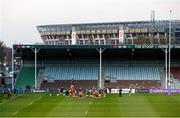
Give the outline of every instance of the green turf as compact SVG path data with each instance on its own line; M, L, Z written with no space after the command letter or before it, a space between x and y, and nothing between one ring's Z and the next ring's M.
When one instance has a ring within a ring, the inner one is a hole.
M129 96L124 94L121 98L116 94L105 97L99 98L92 98L94 99L85 98L81 99L77 98L62 96L56 96L56 93L49 97L49 94L39 94L30 94L20 95L15 98L0 97L0 117L10 117L15 116L19 117L23 116L28 117L73 117L71 116L78 117L130 117L134 116L138 117L142 116L143 117L180 117L180 95L173 95L169 96L164 94L136 94Z

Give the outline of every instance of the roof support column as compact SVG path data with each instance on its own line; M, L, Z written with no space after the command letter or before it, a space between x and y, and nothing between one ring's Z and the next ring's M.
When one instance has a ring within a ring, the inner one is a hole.
M167 61L168 49L168 45L165 49L161 49L164 51L165 55L165 89L168 89L168 83L167 85L168 79L167 78L168 74L167 69L168 71L168 65L167 67L168 59Z
M119 43L124 43L124 32L123 25L119 25Z
M97 34L97 37L99 41L99 45L101 45L101 40L99 36L99 34Z
M117 45L117 41L114 33L113 32L113 37L115 41L115 45Z
M171 81L170 83L171 75L171 16L172 12L170 9L170 14L169 27L169 71L168 69L169 73L168 71L169 75L168 80L169 78L168 83L168 87L170 90L171 86ZM170 94L170 92L167 93Z
M71 38L72 42L72 46L73 45L79 44L77 42L77 35L75 30L75 26L73 26L72 29Z
M104 40L104 44L106 45L106 41L107 41L104 34L102 35Z
M35 67L34 65L35 72L34 74L35 80L34 86L35 84L34 88L37 89L37 54L40 49L37 50L37 48L33 49L35 50L31 49L34 51L35 59Z
M167 54L168 52L167 47L164 52L165 52L165 86L167 90Z
M86 44L85 39L83 35L81 35L83 40L83 45L85 45Z
M160 40L159 31L157 34L158 40L159 45L160 44Z
M100 61L99 68L99 83L98 87L99 89L103 89L104 87L104 83L103 85L104 81L102 81L102 54L105 49L104 47L104 49L100 48L96 50L99 52L100 56L99 60L100 58L99 63Z

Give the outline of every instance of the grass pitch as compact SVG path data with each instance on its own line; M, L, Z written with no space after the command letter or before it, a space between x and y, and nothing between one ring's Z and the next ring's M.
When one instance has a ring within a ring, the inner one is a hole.
M169 96L164 94L133 94L130 96L127 94L123 94L123 97L119 98L118 94L113 94L106 97L89 99L91 98L82 98L82 99L64 96L57 96L56 94L52 94L52 96L46 93L40 94L34 93L32 94L28 94L20 95L15 98L0 97L0 117L180 117L180 94L173 95Z

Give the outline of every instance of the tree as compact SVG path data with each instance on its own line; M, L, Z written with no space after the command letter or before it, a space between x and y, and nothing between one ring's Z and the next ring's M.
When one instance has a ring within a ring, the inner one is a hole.
M4 50L5 48L4 42L2 41L0 41L0 66L1 70L2 70L4 62L4 61L6 54Z
M6 66L9 66L7 67L11 66L12 60L12 49L8 47L5 47L4 51L5 53L5 60Z

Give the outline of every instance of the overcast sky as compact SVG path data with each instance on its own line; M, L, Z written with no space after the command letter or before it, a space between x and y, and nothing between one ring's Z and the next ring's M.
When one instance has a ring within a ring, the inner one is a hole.
M169 17L169 10L173 10L173 16L172 14L173 19L177 19L180 20L180 0L0 0L0 40L4 41L6 45L10 47L14 43L24 43L26 44L38 42L42 42L36 28L37 25L48 24L56 24L79 23L103 22L129 21L150 20L150 16L151 10L155 10L156 18L157 20L168 19Z

